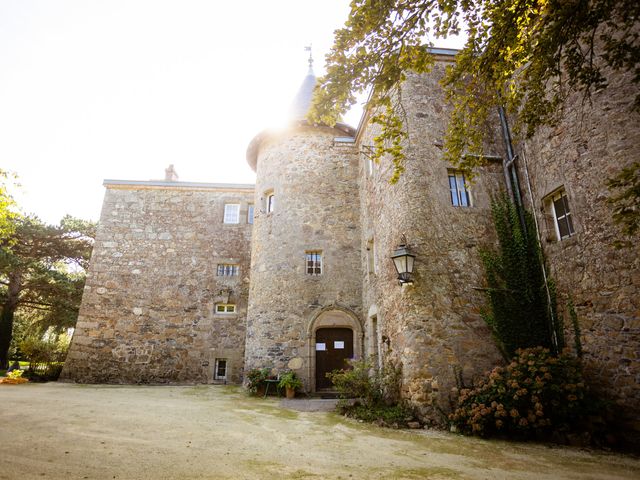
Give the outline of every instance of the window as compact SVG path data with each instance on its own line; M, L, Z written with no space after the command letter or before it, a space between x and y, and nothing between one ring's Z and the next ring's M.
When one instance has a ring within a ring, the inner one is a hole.
M306 273L309 275L318 275L322 274L322 251L306 251Z
M236 305L234 304L224 304L220 303L215 305L215 313L218 314L231 314L236 312Z
M367 257L368 269L368 273L372 274L376 274L375 267L375 244L374 239L369 239L367 243Z
M372 176L373 175L374 167L374 162L372 158L368 157L367 158L366 162L367 174L368 176Z
M225 224L238 224L239 222L240 204L225 204L224 209L224 220L223 220Z
M217 276L237 276L239 271L239 265L237 264L218 264L217 267Z
M566 191L563 189L551 196L550 201L557 239L562 240L572 236L575 232L567 196Z
M371 323L371 328L369 341L370 349L370 354L372 358L372 363L376 366L380 366L381 362L380 355L380 348L378 336L378 325L377 316L370 317Z
M254 222L254 206L253 204L249 204L248 206L247 213L247 223L249 224L253 224Z
M266 209L267 213L269 213L273 212L274 208L275 197L274 193L270 193L267 195L266 204Z
M448 175L451 200L453 206L466 207L470 207L470 197L467 189L464 175L462 172L458 171L449 170Z
M215 360L215 364L214 379L217 380L226 380L227 374L227 359L217 359Z

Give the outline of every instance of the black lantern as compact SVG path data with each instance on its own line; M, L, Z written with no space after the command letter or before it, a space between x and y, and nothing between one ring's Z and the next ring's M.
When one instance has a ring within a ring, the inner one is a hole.
M408 248L406 238L403 233L402 240L403 243L398 246L391 257L394 263L395 268L398 274L398 278L401 285L406 284L413 284L412 275L415 257Z

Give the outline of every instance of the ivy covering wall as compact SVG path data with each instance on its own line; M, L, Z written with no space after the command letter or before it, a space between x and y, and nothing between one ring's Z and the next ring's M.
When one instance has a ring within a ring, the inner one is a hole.
M564 346L563 327L556 311L556 298L554 284L549 278L545 278L543 259L536 232L533 216L525 210L521 218L516 206L504 192L492 199L492 213L500 247L494 251L486 249L481 252L488 286L486 290L489 306L483 313L485 320L491 329L498 346L507 360L513 357L517 349L542 346L557 354Z

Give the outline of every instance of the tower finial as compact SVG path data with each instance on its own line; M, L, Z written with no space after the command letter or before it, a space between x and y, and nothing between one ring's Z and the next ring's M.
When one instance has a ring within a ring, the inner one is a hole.
M312 72L313 68L313 63L312 48L312 44L310 43L309 45L304 47L305 51L308 51L309 53L309 57L308 61L309 67L309 72Z

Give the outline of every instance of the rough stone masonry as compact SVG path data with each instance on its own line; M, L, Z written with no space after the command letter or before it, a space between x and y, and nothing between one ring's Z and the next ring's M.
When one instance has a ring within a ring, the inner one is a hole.
M443 163L441 150L448 110L438 82L456 51L437 49L434 70L425 75L408 74L401 95L407 123L406 170L397 185L390 185L390 163L372 163L370 155L377 131L367 110L357 130L347 126L309 125L304 118L316 78L310 70L297 98L290 128L259 133L249 145L247 159L256 172L256 186L162 182L105 181L107 191L77 327L62 378L79 382L140 383L182 383L241 382L245 369L268 368L275 374L291 368L303 379L306 391L317 391L322 373L318 362L326 343L315 341L320 332L334 329L349 332L354 358L366 357L380 365L389 361L402 368L402 395L422 412L423 418L438 424L449 407L451 390L461 378L467 384L502 360L481 317L483 276L478 249L496 243L489 208L490 196L505 186L502 164L505 153L497 117L495 124L496 140L485 148L490 161L478 172L476 183L465 186L463 174ZM570 344L572 333L567 305L570 299L575 306L589 379L602 397L613 401L624 420L624 427L640 432L640 257L637 243L619 251L612 245L621 233L613 221L604 180L639 159L640 115L628 109L635 95L629 80L615 74L609 88L595 94L590 105L571 97L561 122L529 139L515 139L521 193L536 216L548 270L556 282ZM405 237L416 258L413 285L400 286L390 256Z

